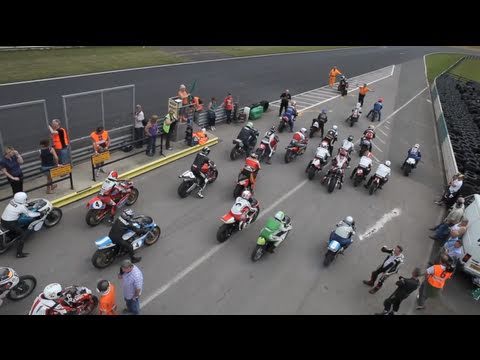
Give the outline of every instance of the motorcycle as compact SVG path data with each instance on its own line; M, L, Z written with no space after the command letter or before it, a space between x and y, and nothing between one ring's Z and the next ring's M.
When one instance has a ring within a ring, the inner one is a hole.
M310 132L309 137L312 138L313 138L314 134L318 131L319 131L320 127L320 121L317 119L313 119L313 122L310 128Z
M320 172L325 164L327 164L328 158L323 158L323 151L319 150L323 148L320 147L318 147L314 159L309 162L306 169L307 175L309 180L312 180L317 172Z
M298 146L296 142L292 140L289 145L285 148L287 150L284 157L285 163L288 163L298 156L302 155L305 151L306 150L306 146L302 148Z
M342 93L340 94L343 96L347 95L347 90L349 86L349 84L347 80L344 80L339 82L337 90Z
M255 200L255 201L251 206L255 208L255 212L244 215L242 211L245 206L245 201L248 201L241 198L237 198L235 203L232 207L229 212L224 215L220 218L223 223L219 228L216 235L217 241L221 243L225 241L236 232L242 230L250 224L254 222L257 218L260 212L259 202Z
M192 171L189 170L178 176L182 179L182 181L178 188L177 193L181 198L185 198L197 189L200 189L200 185L199 181ZM210 160L210 165L206 171L206 176L208 181L207 185L213 183L217 179L218 175L218 171L215 164ZM200 171L204 172L203 170Z
M287 116L282 116L279 123L278 127L278 131L281 133L285 130L283 129L288 129L290 127L289 122L289 120Z
M366 139L367 138L362 138L360 142L359 155L361 157L363 156L365 152L369 150L371 143L371 141Z
M267 157L270 151L270 146L269 139L264 137L261 141L260 146L256 149L255 153L256 153L258 157L258 161L261 162ZM274 144L273 142L272 147L274 150L276 144L279 142L279 138L276 134L274 138Z
M287 216L285 216L285 222L289 229L279 236L280 240L270 240L270 235L272 234L273 230L270 229L268 223L262 230L257 240L257 244L253 251L251 255L251 260L254 262L258 261L266 252L268 252L277 247L287 238L291 229L291 219Z
M374 178L369 188L369 194L372 195L373 195L374 192L376 192L380 185L380 181L383 180L383 177L380 176L375 174L374 177Z
M87 224L92 227L97 225L108 216L111 214L112 207L111 203L112 197L105 194L106 189L102 188L98 194L88 202L86 206L88 209L85 219ZM134 204L137 200L139 195L138 189L133 186L133 182L128 180L124 180L121 185L127 190L124 192L120 192L114 196L113 201L115 201L117 209L125 205L130 206Z
M91 290L85 287L73 285L65 288L62 292L62 294L60 297L60 304L68 311L69 315L91 315L98 305L98 298L94 295L93 295Z
M409 157L402 166L403 171L405 176L409 176L409 175L414 167L416 166L416 162L414 158L410 157Z
M370 117L372 122L374 122L379 118L380 114L378 111L374 110L372 110ZM369 117L367 114L367 118Z
M13 268L7 267L8 273L8 278L2 281L0 285L0 290L4 292L0 294L0 305L1 305L5 297L13 301L17 301L25 298L31 294L36 287L37 281L35 277L31 275L27 275L19 276Z
M326 181L327 183L327 187L328 193L332 193L337 186L340 190L341 188L341 180L343 172L343 170L337 166L333 166L329 172L322 180L323 185Z
M366 177L366 171L363 167L359 166L358 166L353 178L353 186L356 187L364 181Z
M45 225L46 228L50 228L58 224L62 218L63 214L61 209L54 207L51 202L45 199L40 198L36 199L32 199L27 205L27 208L31 211L41 213L40 217L32 218L22 214L17 221L21 228L31 232L37 232ZM0 225L0 254L6 252L16 241L19 237L13 235L9 230L3 229Z
M245 147L243 143L240 139L235 139L233 140L234 148L231 150L230 155L230 159L234 161L235 160L239 158L241 156L245 156L247 153L247 149L245 149Z
M133 231L130 230L123 234L122 239L131 243L135 251L145 245L150 246L154 244L159 239L161 232L160 227L155 223L151 217L142 215L131 219L137 228L143 230L143 234L137 234ZM97 268L106 268L114 262L115 258L120 257L126 254L125 250L114 244L108 235L101 238L95 241L97 249L91 260L93 265Z
M250 175L245 175L242 170L238 176L237 184L236 185L233 192L233 196L235 199L240 196L243 192L243 191L248 189L249 191L253 192L252 188L252 184L250 179ZM244 168L251 174L252 172L253 174L253 169L248 166Z
M339 254L343 254L345 248L341 246L339 242L333 239L332 240L332 236L333 232L332 232L328 241L327 251L325 255L324 262L324 266L327 267L332 263Z
M350 126L353 127L354 123L357 122L358 122L360 115L361 112L357 109L354 109L353 113L345 120L350 122Z

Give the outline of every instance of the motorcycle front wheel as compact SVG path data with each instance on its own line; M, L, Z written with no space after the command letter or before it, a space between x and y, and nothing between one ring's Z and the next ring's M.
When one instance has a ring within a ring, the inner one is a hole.
M6 297L11 300L16 301L23 299L30 295L34 290L36 286L37 282L36 278L30 275L23 275L25 276L20 276L18 284L9 291Z
M50 213L49 213L45 219L44 223L45 227L49 228L54 226L58 224L62 218L63 214L61 209L57 208L53 208Z
M126 202L124 203L128 206L129 206L133 205L137 200L139 195L139 193L138 189L134 188L132 188L131 192Z
M369 189L369 194L372 195L376 190L378 186L375 182L373 183L372 183Z
M115 259L115 256L113 255L113 251L107 251L97 250L92 257L91 261L92 261L93 266L97 268L102 269L107 267L113 263Z
M161 230L159 226L154 227L147 236L145 240L145 244L148 246L153 245L159 238L161 234Z
M257 261L264 255L265 251L265 245L256 245L251 255L251 258L252 262L256 262Z
M89 209L87 213L85 218L86 222L89 226L97 226L102 221L105 216L106 212L105 210Z

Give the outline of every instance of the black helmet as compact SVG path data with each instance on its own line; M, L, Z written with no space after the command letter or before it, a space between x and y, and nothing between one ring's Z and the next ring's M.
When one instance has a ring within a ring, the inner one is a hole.
M134 211L131 209L127 208L122 212L121 217L125 220L130 220L134 215Z
M353 135L349 135L351 136L348 136L347 140L351 142L351 140L352 142L354 138Z
M103 293L107 291L110 285L109 281L105 280L100 280L97 284L97 290L99 293Z
M208 147L204 147L201 151L202 154L206 156L207 155L210 153L210 148Z

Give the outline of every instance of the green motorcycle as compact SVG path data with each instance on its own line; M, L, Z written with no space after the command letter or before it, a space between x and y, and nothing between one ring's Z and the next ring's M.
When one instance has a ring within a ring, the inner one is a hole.
M253 251L250 259L254 262L258 261L266 252L272 252L281 243L286 239L289 233L292 229L291 220L288 216L285 216L284 222L287 230L278 234L277 235L278 239L272 239L272 235L278 232L280 228L280 221L276 220L273 218L269 218L265 226L262 230L257 240L257 244Z

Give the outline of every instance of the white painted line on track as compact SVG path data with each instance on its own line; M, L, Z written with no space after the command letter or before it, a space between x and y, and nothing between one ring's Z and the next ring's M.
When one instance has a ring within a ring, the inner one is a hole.
M430 99L426 99L427 102L432 103Z
M411 102L424 92L424 91L428 89L428 87L425 87L418 93L407 102L399 108L396 110L385 119L385 121L391 118L392 117L401 110L405 107ZM379 127L381 125L380 123Z
M380 141L381 143L385 144L387 143L380 138L381 137L376 136L375 139Z
M388 130L390 130L390 128L389 127L385 125L384 127Z
M377 130L383 134L383 135L388 136L387 134L380 129Z
M383 153L383 151L376 145L374 145L376 144L372 142L372 145L379 151Z
M366 230L364 234L358 236L358 239L361 241L369 237L379 231L386 223L390 221L395 217L401 215L401 209L399 208L394 208L393 210L388 213L384 214L374 225Z
M226 242L219 244L215 246L206 253L196 260L186 268L180 272L168 282L158 289L152 294L145 299L140 305L141 309L147 305L161 295L171 287L181 280L203 263L225 246L228 244L228 239ZM261 214L257 217L257 221L266 214L268 213L282 202L295 193L310 180L306 179L298 184L298 185L286 193L266 209L262 210Z

